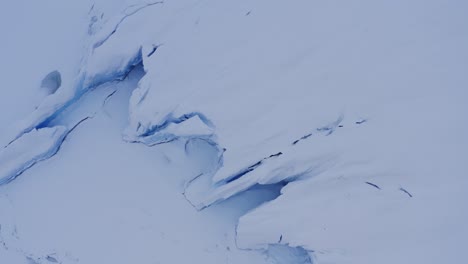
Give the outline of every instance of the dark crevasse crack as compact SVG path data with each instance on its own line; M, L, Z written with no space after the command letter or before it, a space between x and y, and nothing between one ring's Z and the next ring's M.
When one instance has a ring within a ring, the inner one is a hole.
M414 196L408 191L402 187L400 187L399 190L405 193L411 198Z
M159 4L163 4L165 2L161 1L159 1L155 2L147 3L141 6L131 6L126 9L133 8L135 9L130 11L126 14L117 22L112 31L101 40L96 42L93 46L94 50L95 49L103 45L119 28L122 23L129 17L148 7Z
M78 102L86 93L103 84L111 82L121 82L125 80L133 70L143 68L141 61L141 48L138 55L122 72L110 74L105 79L101 79L102 82L91 83L90 87L83 89L84 91L77 95L56 111L50 115L42 122L38 125L29 129L24 132L14 140L11 141L4 149L12 145L11 144L33 130L49 129L53 128L57 128L64 134L54 138L52 143L45 152L34 154L35 156L31 157L32 160L22 161L9 173L1 176L0 185L8 183L15 179L27 170L39 162L49 159L59 151L61 146L68 136L72 132L80 125L87 120L88 120L94 116L86 116L71 124L65 125L63 118L68 116L67 109ZM141 79L144 75L142 73L139 79ZM112 94L112 93L106 97L109 98ZM67 128L67 126L71 126L71 128ZM69 121L65 121L67 124Z
M186 181L182 190L182 194L187 202L195 208L197 208L187 196L186 192L188 187L192 185L192 183L199 181L203 181L210 185L211 183L211 178L216 171L223 165L223 155L224 149L221 149L218 144L214 141L210 139L196 138L188 138L184 146L184 151L188 158L202 157L206 157L205 161L198 161L202 163L202 168L200 172L194 177Z
M191 112L182 115L178 117L175 117L171 114L168 115L161 124L152 126L139 136L142 137L146 137L151 136L163 130L169 126L171 124L179 124L191 118L196 117L200 118L201 121L206 125L211 128L214 128L214 125L211 120L208 119L203 113L199 112Z
M124 81L133 70L138 67L142 67L142 58L141 47L136 55L131 59L129 63L122 71L99 75L90 83L85 87L78 89L80 92L77 93L72 100L69 101L51 115L46 118L35 127L37 129L47 127L49 127L50 122L59 116L62 112L75 103L84 95L88 92L104 84L112 82L119 82ZM82 86L85 80L82 80L78 83Z
M245 175L254 170L262 164L263 160L261 160L254 164L241 171L240 173L234 175L222 182L221 181L221 185L227 184L237 180L238 179Z
M252 171L259 167L264 161L273 158L278 157L283 154L282 152L278 152L278 153L270 155L271 156L266 157L252 165L251 165L243 170L237 174L235 174L225 180L221 182L221 185L230 183L238 179Z
M270 155L268 158L277 157L283 154L282 152L278 152L278 153Z
M186 193L186 187L192 183L193 182L197 180L201 177L204 176L204 173L201 173L199 174L185 183L184 190L183 188L182 195L183 195L185 200L193 207L196 208L196 205L191 202L190 199L187 198Z
M148 89L146 90L145 90L143 95L138 99L137 105L140 105L146 98L149 92L149 89ZM139 126L138 125L137 130L140 128L140 123Z
M54 133L54 135L57 133L62 133L55 139L55 142L44 151L40 153L33 154L30 160L20 160L14 169L13 169L6 174L1 176L0 181L0 186L11 182L37 163L44 160L48 159L53 156L57 152L59 148L59 144L63 141L66 135L67 131L64 131L65 127L57 127L57 129Z
M315 131L316 132L325 134L325 136L328 136L334 133L338 126L339 127L343 127L341 124L344 119L344 115L340 115L337 120L325 126L314 129ZM301 141L307 139L313 135L314 135L314 132L311 132L306 134L300 138L292 142L292 145L295 145Z
M307 134L303 136L299 139L295 140L292 144L293 145L297 144L299 141L309 138L311 135L312 137L312 133L308 133L310 134Z
M90 116L87 116L76 123L72 128L65 131L50 148L47 152L42 154L25 164L14 172L9 176L0 181L0 185L6 184L12 181L23 174L26 171L41 161L49 159L57 154L61 147L63 143L72 132L80 125L87 120L94 117ZM49 128L54 128L53 126Z
M264 252L272 263L302 263L311 264L313 251L307 249L299 246L290 246L281 234L278 240L269 244ZM235 197L242 196L258 187L265 188L270 188L280 190L289 183L296 181L304 175L312 173L319 174L322 170L318 164L317 167L298 175L294 175L276 183L262 185L258 183L251 186L245 186L238 190L236 194L232 196L228 194L218 200L208 200L207 204L202 203L194 205L186 196L186 200L199 210L202 210L220 202L225 202ZM277 158L284 154L281 151L270 155L248 166L244 169L228 178L215 184L212 188L222 188L226 185L230 185L234 184L246 175L252 172L261 166L267 160ZM294 151L296 144L303 140L307 140L316 134L327 136L331 135L339 128L343 128L342 122L344 118L341 114L337 120L326 126L316 128L313 133L308 133L292 143L291 151ZM186 184L188 186L200 178L205 176L201 174ZM282 194L279 190L276 196L264 202L267 203L276 199ZM251 207L251 211L255 210L262 204ZM371 183L367 183L379 189L381 188ZM236 225L236 246L238 237ZM245 183L244 181L238 183L241 185ZM221 156L224 151L220 150ZM250 250L248 247L244 250ZM183 194L185 195L186 188Z
M184 140L197 139L208 140L206 141L212 140L213 136L213 134L203 135L182 135L184 136L174 134L172 133L158 132L158 133L145 137L129 138L125 138L124 136L124 140L130 143L141 143L145 145L150 147L163 144L169 143L178 140Z
M127 65L121 70L109 73L102 73L95 76L94 75L90 82L86 73L81 75L79 78L75 89L76 93L71 100L68 100L55 111L49 115L42 117L44 119L38 121L37 125L31 127L27 127L6 145L9 145L24 134L34 129L39 129L51 126L51 122L63 113L62 112L74 104L84 95L88 92L106 83L117 81L117 82L125 80L132 70L138 67L142 67L142 48L140 47L136 53L130 59ZM120 24L124 22L126 18L135 14L145 8L154 5L164 3L161 1L143 4L143 6L132 6L126 9L133 8L133 9L120 19L110 34L103 40L96 42L93 48L95 49L101 45L112 35L118 30ZM153 53L157 50L155 49Z
M30 126L25 128L18 134L7 144L3 147L6 148L23 135L35 129L39 129L51 126L51 122L59 116L67 109L74 104L88 92L104 84L116 81L119 82L125 80L128 76L134 69L139 67L142 68L142 51L141 46L138 52L134 56L129 62L123 70L115 72L95 76L92 81L85 86L84 83L85 83L86 75L81 76L76 86L76 93L71 100L69 100L62 105L55 111L51 114L45 115L38 121L37 125Z
M364 123L367 122L367 119L362 119L357 121L356 120L355 124L359 125Z
M101 107L102 111L109 117L110 117L110 114L106 111L105 107L107 103L110 99L112 96L116 94L117 90L115 90L107 96L104 100Z
M203 183L194 181L186 186L186 190L189 194L189 199L193 199L191 204L195 204L195 209L200 210L209 207L213 204L221 202L239 193L247 191L255 185L257 180L254 178L245 178L267 162L281 162L285 152L281 151L278 151L267 156L230 175L214 183L210 181L204 187L200 187ZM277 182L283 180L289 182L295 181L302 178L306 175L311 176L323 172L324 168L330 165L330 160L327 159L320 161L306 170L292 175L285 175L279 179L273 180ZM319 135L329 136L341 123L343 119L341 115L338 119L330 124L319 129L323 133L316 133ZM194 191L198 188L206 188L207 195L203 198ZM290 152L294 152L296 148L295 143L293 146L289 146L286 150ZM305 140L311 138L312 134L308 133L300 139ZM217 146L221 157L224 155L225 150ZM219 163L217 171L224 165ZM213 191L214 195L210 195Z
M172 124L180 124L192 118L197 117L205 125L210 129L214 129L214 125L203 113L197 112L191 112L182 115L178 117L174 117L172 113L167 115L163 120L165 120L161 124L150 127L146 131L139 135L134 137L132 136L123 138L128 142L133 143L140 143L144 144L148 146L153 146L168 143L180 139L195 139L195 138L208 140L211 141L214 133L208 133L204 135L188 135L182 136L171 133L164 130ZM141 127L140 122L135 130L138 131Z
M87 116L82 119L76 123L73 127L66 132L63 138L58 143L57 151L55 151L51 157L55 155L60 149L63 143L72 132L76 129L83 123L88 120L94 118L94 114L93 116Z
M140 47L128 61L126 65L118 70L110 72L103 72L99 73L94 76L90 76L84 71L79 75L78 80L75 84L74 93L70 98L65 100L56 102L54 111L48 112L39 112L43 115L37 115L36 119L24 127L16 135L4 148L5 149L10 146L14 142L28 133L34 130L40 130L46 128L52 128L58 126L63 126L60 120L66 115L65 111L78 102L84 95L102 85L113 82L120 82L126 79L130 73L136 68L143 68L142 61L142 48ZM32 166L38 162L49 158L56 154L67 135L83 122L92 117L85 117L84 119L76 123L72 128L65 132L63 138L53 139L57 140L47 151L47 153L43 153L31 160L24 163L18 164L18 167L13 175L0 175L9 182L17 177ZM124 17L115 28L111 35L116 32L120 24L128 17L134 14L145 7L157 4L163 2L153 2L140 7L135 8ZM103 105L113 95L112 93L104 100ZM155 49L153 53L157 50Z
M218 183L220 185L228 184L234 181L251 172L263 164L263 162L271 158L277 157L283 154L281 151L264 158L249 166L237 173L233 175ZM325 137L331 135L342 122L345 116L340 115L337 120L326 126L321 127L314 130L320 132L325 133ZM292 145L295 145L301 141L310 138L314 133L309 133L294 141L293 141Z
M114 82L115 81L119 82L124 80L133 69L137 67L142 65L141 48L136 57L132 59L129 65L121 72L110 74L108 76L100 78L90 83L87 87L75 89L79 92L74 95L72 99L66 102L55 111L52 113L43 117L42 116L43 120L38 123L37 125L23 129L20 134L19 134L12 140L8 144L3 147L6 148L26 133L30 132L34 129L39 129L49 127L51 127L51 123L58 117L67 109L78 101L88 92L106 83ZM79 81L78 87L82 86L84 77L82 77L80 83Z
M402 187L401 186L398 190L406 194L407 195L409 195L407 196L411 198L414 196L411 193L404 188ZM366 180L365 184L369 185L379 190L382 190L382 188L378 185L374 183L367 181Z
M364 182L367 184L379 190L381 190L381 188L377 185L373 183L369 182Z
M401 186L398 190L406 194L407 195L409 195L407 196L411 198L414 196L411 193L404 188L402 187ZM379 190L382 190L382 188L378 185L374 183L367 181L366 180L365 184L369 185Z
M91 14L92 11L94 10L95 4L93 3L88 12L88 15Z
M146 56L147 57L151 57L161 45L154 45L153 44L152 49Z
M109 99L118 91L116 90L115 90L105 98L103 102L102 107L104 107Z

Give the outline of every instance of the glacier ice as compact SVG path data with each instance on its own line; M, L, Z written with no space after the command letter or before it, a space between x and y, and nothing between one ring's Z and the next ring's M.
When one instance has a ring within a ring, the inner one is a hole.
M58 126L58 127L35 129L25 134L6 148L0 149L0 185L10 182L23 172L32 166L36 163L49 158L57 152L61 143L64 139L68 131L65 127Z
M283 244L298 249L297 255L306 261L313 256L314 262L376 263L421 262L449 260L455 262L464 242L466 213L459 201L464 199L462 187L466 182L462 166L465 157L467 125L461 113L466 110L464 85L466 64L466 22L458 2L418 1L409 4L403 1L346 3L299 1L293 4L264 0L253 3L249 1L193 3L189 1L137 3L117 16L100 21L93 7L88 42L74 85L64 86L46 98L33 113L12 129L2 155L12 158L17 148L28 155L11 163L15 165L0 177L10 180L31 163L50 156L52 143L36 148L17 147L41 131L51 133L59 116L87 94L110 82L122 80L135 68L143 68L144 74L129 99L129 123L123 134L124 141L152 146L184 140L186 155L198 148L213 160L198 157L207 167L184 184L183 196L198 209L204 209L262 185L282 188L279 196L242 216L237 227L237 243L241 248L264 250L271 248L271 256L285 257ZM464 232L447 237L451 231L446 219ZM432 233L441 238L437 241L431 240Z

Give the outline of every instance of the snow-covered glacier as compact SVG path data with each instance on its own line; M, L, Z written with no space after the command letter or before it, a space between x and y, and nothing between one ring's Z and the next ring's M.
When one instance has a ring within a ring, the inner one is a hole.
M48 0L30 17L50 13L53 5L64 11L51 17L68 22L54 31L40 26L39 31L59 43L60 48L42 47L45 54L58 54L50 61L38 59L37 66L22 73L24 80L6 78L8 85L37 86L53 72L62 78L47 95L24 90L28 96L2 89L2 101L17 97L24 101L13 111L15 123L7 118L0 132L0 214L0 242L0 259L12 263L130 263L182 263L188 260L207 263L395 263L461 262L468 235L468 209L464 204L468 182L465 171L468 127L465 115L467 111L468 25L465 11L468 5L460 1L309 1L222 1L202 0L152 1L85 1L69 5ZM79 240L62 234L83 217L84 225L72 233ZM123 245L117 245L115 230L123 230ZM90 246L78 245L101 232ZM115 249L131 249L129 254L113 255ZM21 10L22 2L10 6L13 10ZM185 257L175 252L189 248ZM48 219L58 227L47 229ZM31 221L32 215L47 219ZM99 252L92 249L107 243ZM3 73L14 70L5 66Z

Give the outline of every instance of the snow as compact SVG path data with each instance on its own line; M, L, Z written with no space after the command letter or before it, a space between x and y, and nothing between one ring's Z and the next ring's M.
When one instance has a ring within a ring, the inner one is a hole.
M64 12L54 12L46 5L36 4L33 19L49 13L54 16L36 28L20 27L21 32L37 31L34 36L15 36L7 26L4 30L22 45L16 47L9 42L0 48L14 63L1 71L20 75L6 78L5 85L23 89L3 89L0 103L17 99L20 105L5 104L0 109L3 113L12 109L12 118L1 117L2 124L10 124L0 130L0 183L6 183L0 189L0 243L0 261L41 263L53 262L118 263L140 262L173 263L423 263L460 262L468 233L464 186L468 127L465 115L467 94L468 30L465 12L467 5L459 1L402 1L380 2L365 0L359 2L298 0L291 4L280 1L118 1L82 2L66 7L54 0L46 2ZM62 84L56 92L38 96L40 80L54 69L61 73ZM33 59L19 52L42 34L35 66L26 65ZM23 8L19 2L11 4L11 20ZM66 22L58 27L53 18ZM49 44L62 43L58 49ZM9 182L21 173L25 176Z
M0 144L4 147L15 135L14 124L25 118L29 114L40 104L45 95L39 91L42 79L50 72L54 70L59 70L62 76L62 86L67 87L71 85L78 70L79 62L82 55L82 33L86 25L86 16L82 16L88 9L87 1L71 4L56 0L47 0L39 2L23 0L9 2L3 6L0 18L0 32L2 32L2 39L0 51L0 56L4 62L0 66L0 72L2 73L0 103L0 121L2 125L0 135ZM61 10L59 13L53 10ZM68 21L63 23L57 21Z
M276 264L284 263L299 264L308 264L313 263L309 255L305 250L300 247L293 248L283 245L270 245L267 251L269 255L268 256L271 261L271 263Z
M19 139L0 151L0 184L4 184L9 182L39 161L49 158L57 152L60 145L66 135L67 128L58 126L60 127L45 128L37 130L33 130L25 134Z
M41 88L43 88L47 94L52 94L56 92L61 85L61 74L57 71L55 70L46 75L42 81L41 84Z
M288 243L293 246L301 246L313 251L317 263L407 263L437 263L443 261L456 261L460 258L458 254L466 243L468 229L464 223L466 219L466 208L459 202L463 200L463 188L468 182L459 168L466 156L464 148L455 147L461 142L453 142L454 137L459 139L468 131L464 124L456 121L458 111L464 106L463 100L453 100L451 104L427 117L436 98L427 97L417 102L420 109L414 110L413 101L398 105L402 115L398 116L391 110L380 115L385 122L369 121L367 127L346 135L339 130L330 142L321 141L315 148L322 146L329 151L338 146L349 145L341 149L335 164L317 175L291 183L281 190L282 194L275 200L258 208L241 218L238 227L238 245L242 248L264 248L282 236L282 243ZM452 124L451 130L441 123Z
M0 240L4 242L6 249L0 244L0 263L27 263L28 259L41 264L49 263L47 259L50 255L60 263L94 263L165 262L184 263L195 261L205 263L268 263L264 255L254 252L238 250L235 244L235 225L240 216L263 201L278 196L267 189L254 190L227 203L202 212L195 211L182 195L184 184L197 174L209 168L214 156L218 154L213 146L201 140L193 139L188 142L182 140L150 148L140 144L130 144L122 141L121 133L127 122L128 99L141 74L137 69L124 81L103 86L85 96L78 102L79 106L64 112L64 116L52 123L73 123L81 117L96 112L94 117L76 127L63 143L58 154L24 172L22 176L1 187L0 202L1 222ZM100 102L115 88L116 92L102 106Z

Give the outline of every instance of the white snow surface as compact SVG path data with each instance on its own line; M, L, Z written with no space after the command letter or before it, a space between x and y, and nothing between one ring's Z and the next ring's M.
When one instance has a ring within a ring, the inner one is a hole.
M0 184L8 183L34 164L40 161L48 158L54 155L58 150L58 148L65 137L67 132L66 128L62 126L56 126L58 127L44 128L37 130L33 130L25 134L6 148L0 149L0 175L5 176L0 178Z
M0 188L0 218L0 261L39 263L55 262L116 263L183 263L196 260L201 263L389 263L461 263L468 235L467 179L466 172L468 141L467 99L468 39L467 3L458 0L372 1L225 1L203 0L151 1L99 1L92 3L84 1L71 10L63 7L60 19L68 23L52 31L39 25L37 30L50 37L41 47L48 54L65 55L52 66L41 57L36 67L20 72L24 79L7 77L6 84L24 88L22 94L2 88L2 102L19 97L20 105L1 107L2 113L14 108L12 119L1 117L2 124L18 122L1 130L0 183L6 183L38 161L55 155L68 131L78 129L54 157L26 171L23 176ZM56 69L62 74L62 86L54 93L45 97L34 94L31 81ZM6 44L0 48L2 53L21 52L21 48ZM45 5L38 5L32 17L53 11ZM58 50L47 47L55 38L65 41ZM266 251L266 257L236 248ZM84 216L83 227L68 232ZM116 230L123 230L123 244L119 244ZM1 71L19 74L14 65ZM44 214L51 219L31 220L35 216ZM22 10L19 3L11 3L12 9ZM27 62L27 54L16 55ZM59 5L58 1L47 0L52 5ZM12 29L2 25L9 34Z

